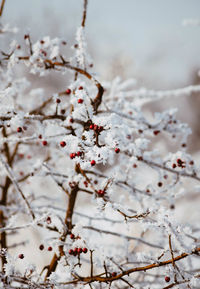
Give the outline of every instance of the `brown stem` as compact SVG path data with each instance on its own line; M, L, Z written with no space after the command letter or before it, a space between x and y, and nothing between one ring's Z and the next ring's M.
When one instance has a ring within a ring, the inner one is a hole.
M2 16L5 3L5 0L2 0L2 2L0 8L0 18Z
M130 274L135 272L151 270L151 269L156 268L163 266L165 266L174 262L176 262L193 254L199 254L200 250L200 247L198 247L190 253L181 253L183 254L176 256L178 257L174 257L174 260L172 259L167 260L162 262L154 263L150 264L145 266L132 268L121 273L114 277L102 277L97 275L92 277L80 277L79 275L79 281L88 282L93 282L97 281L102 282L108 282L121 279L122 277Z
M60 238L61 241L65 241L66 235L71 231L73 226L72 223L72 218L74 210L75 203L77 195L77 194L79 190L78 184L75 184L73 188L72 187L71 192L69 195L68 207L66 213L65 219L65 223L67 227L67 230ZM58 259L59 261L60 257L64 255L63 246L62 244L60 247L59 245L59 255L58 257L55 253L54 255L49 266L48 265L48 270L46 275L45 277L45 281L50 275L50 274L56 270ZM76 169L77 171L77 168Z

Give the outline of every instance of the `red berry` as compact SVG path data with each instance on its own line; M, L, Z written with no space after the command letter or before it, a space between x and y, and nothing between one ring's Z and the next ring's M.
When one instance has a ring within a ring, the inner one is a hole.
M73 239L75 238L75 235L74 234L70 234L70 238Z
M67 42L66 41L62 41L62 45L67 45Z
M18 49L21 49L21 46L19 45L18 44L16 48Z
M98 125L94 125L94 130L97 131L98 129Z
M41 40L40 43L43 44L46 42L43 40Z
M164 184L162 182L158 182L157 186L158 185L160 187Z
M93 128L94 130L94 125L92 123L89 128L92 130Z
M83 87L81 86L77 89L82 90L83 90Z
M82 154L81 150L80 152L79 150L77 153L77 156L81 156Z
M78 254L81 254L82 252L82 248L78 248Z
M103 128L101 125L98 129L100 133L103 129Z
M98 180L94 180L94 184L98 184Z
M82 250L84 254L85 252L85 255L88 251L88 249L87 248L83 248Z
M91 163L91 166L95 166L96 162L97 161L93 160L89 163Z
M47 56L47 55L46 51L45 51L41 49L40 52L41 53L45 56Z
M88 183L89 182L85 181L84 182L85 187L88 187Z
M70 156L71 159L75 158L74 157L74 153L71 153Z
M46 220L46 221L49 225L51 222L51 217L48 216Z
M186 147L186 144L184 143L183 142L182 147Z
M71 94L71 89L67 88L69 89L65 89L67 90L65 91L67 95Z
M172 165L172 168L176 168L176 164L174 162Z
M65 114L65 109L61 109L61 114Z
M155 136L156 135L157 135L161 132L158 130L156 130L153 132Z
M26 33L24 36L24 39L28 39L29 37L28 33L27 35Z
M42 135L41 134L37 137L40 139L42 139Z
M67 252L71 255L75 254L73 253L75 252L71 249Z
M47 146L48 142L45 140L42 142L43 146Z
M99 196L103 196L105 193L105 191L103 190L98 190L97 192Z
M111 276L112 274L112 277L116 277L117 275L117 273L116 272L112 272Z
M40 250L43 250L44 249L44 245L42 243L39 247Z
M57 105L58 104L62 101L58 98L56 100Z
M48 251L52 251L52 247L50 245L48 248Z
M23 254L19 254L18 256L20 259L24 259L24 255Z
M138 132L138 133L142 134L140 133L143 133L143 130L139 129Z
M65 147L66 146L66 142L65 141L61 141L60 144L61 147Z
M189 163L190 165L194 165L194 161L192 159Z
M74 121L73 118L70 118L69 121L71 123L75 122Z
M165 281L168 283L170 281L170 277L169 276L165 276Z
M79 104L83 103L83 99L78 99L78 102Z
M137 164L133 164L133 168L137 168Z
M22 132L22 127L18 127L17 130L18 133Z
M120 152L120 149L119 148L115 148L115 152L118 153Z

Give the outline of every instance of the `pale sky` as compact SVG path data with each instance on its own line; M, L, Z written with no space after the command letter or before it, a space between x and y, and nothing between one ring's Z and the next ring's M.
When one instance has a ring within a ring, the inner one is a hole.
M121 55L126 59L130 60L130 76L143 75L152 82L159 86L158 82L165 87L177 87L182 84L188 84L190 75L192 70L200 68L200 26L190 26L184 27L182 23L184 19L189 18L200 19L200 0L89 0L86 31L90 46L96 65L97 72L100 74L104 71L109 69L109 65L111 60L114 56ZM29 26L35 40L50 33L52 37L60 36L66 38L66 40L71 39L80 23L82 10L82 0L7 0L3 17L3 22L9 22L19 27L23 27L22 32L22 36Z

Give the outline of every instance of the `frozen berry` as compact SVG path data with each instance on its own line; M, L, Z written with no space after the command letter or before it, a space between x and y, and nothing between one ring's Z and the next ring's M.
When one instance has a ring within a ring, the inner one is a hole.
M44 249L44 245L42 243L39 247L40 250L43 250Z
M48 248L48 251L52 251L52 247L50 245Z
M78 99L78 102L79 104L83 103L83 99Z
M161 132L158 130L156 130L153 132L155 136L159 134Z
M82 250L84 254L85 252L85 255L88 251L88 249L87 248L83 248Z
M43 146L47 146L48 142L45 140L42 142Z
M75 235L74 234L70 234L70 238L73 239L75 238Z
M71 249L67 252L71 255L75 254L73 253L75 252Z
M117 273L116 272L112 272L111 276L112 274L112 277L116 277L117 275Z
M170 282L170 277L169 276L165 276L165 282L168 282L166 283Z
M99 196L103 196L105 193L105 191L103 190L98 190L97 192Z
M18 133L22 132L22 127L18 127L17 130Z
M96 162L97 161L93 160L89 163L91 163L91 166L95 166Z
M82 248L78 248L78 254L81 254L82 252Z
M115 148L115 153L119 153L120 151L120 149L119 148Z
M71 89L67 88L69 89L66 89L66 93L68 96L71 92Z
M60 144L61 147L65 147L66 146L66 142L65 141L61 141Z
M49 225L51 222L51 217L48 216L46 220L46 221Z
M24 255L23 254L19 254L18 256L20 259L24 259Z

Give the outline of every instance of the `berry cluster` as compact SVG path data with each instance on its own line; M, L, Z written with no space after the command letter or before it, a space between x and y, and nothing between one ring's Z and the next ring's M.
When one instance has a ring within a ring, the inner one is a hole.
M103 129L103 127L101 126L99 126L95 124L91 124L89 128L92 130L94 130L96 132L100 133Z
M70 154L70 158L73 159L76 157L79 157L83 154L81 153L83 152L79 151L75 153L72 153Z
M177 159L177 163L178 167L185 168L185 162L180 159Z
M78 248L76 247L75 249L71 249L68 251L70 255L76 256L81 254L82 253L86 254L88 251L88 249L86 247L82 249L83 248Z
M99 196L104 196L105 192L104 190L98 190L97 193Z
M183 168L185 168L185 161L182 161L179 157L176 162L178 163L173 163L172 166L172 168L176 168L177 166Z
M44 245L42 243L39 247L39 248L41 251L44 250ZM47 249L48 251L52 251L53 249L50 245Z
M85 187L88 187L88 183L89 182L85 181L84 182Z

